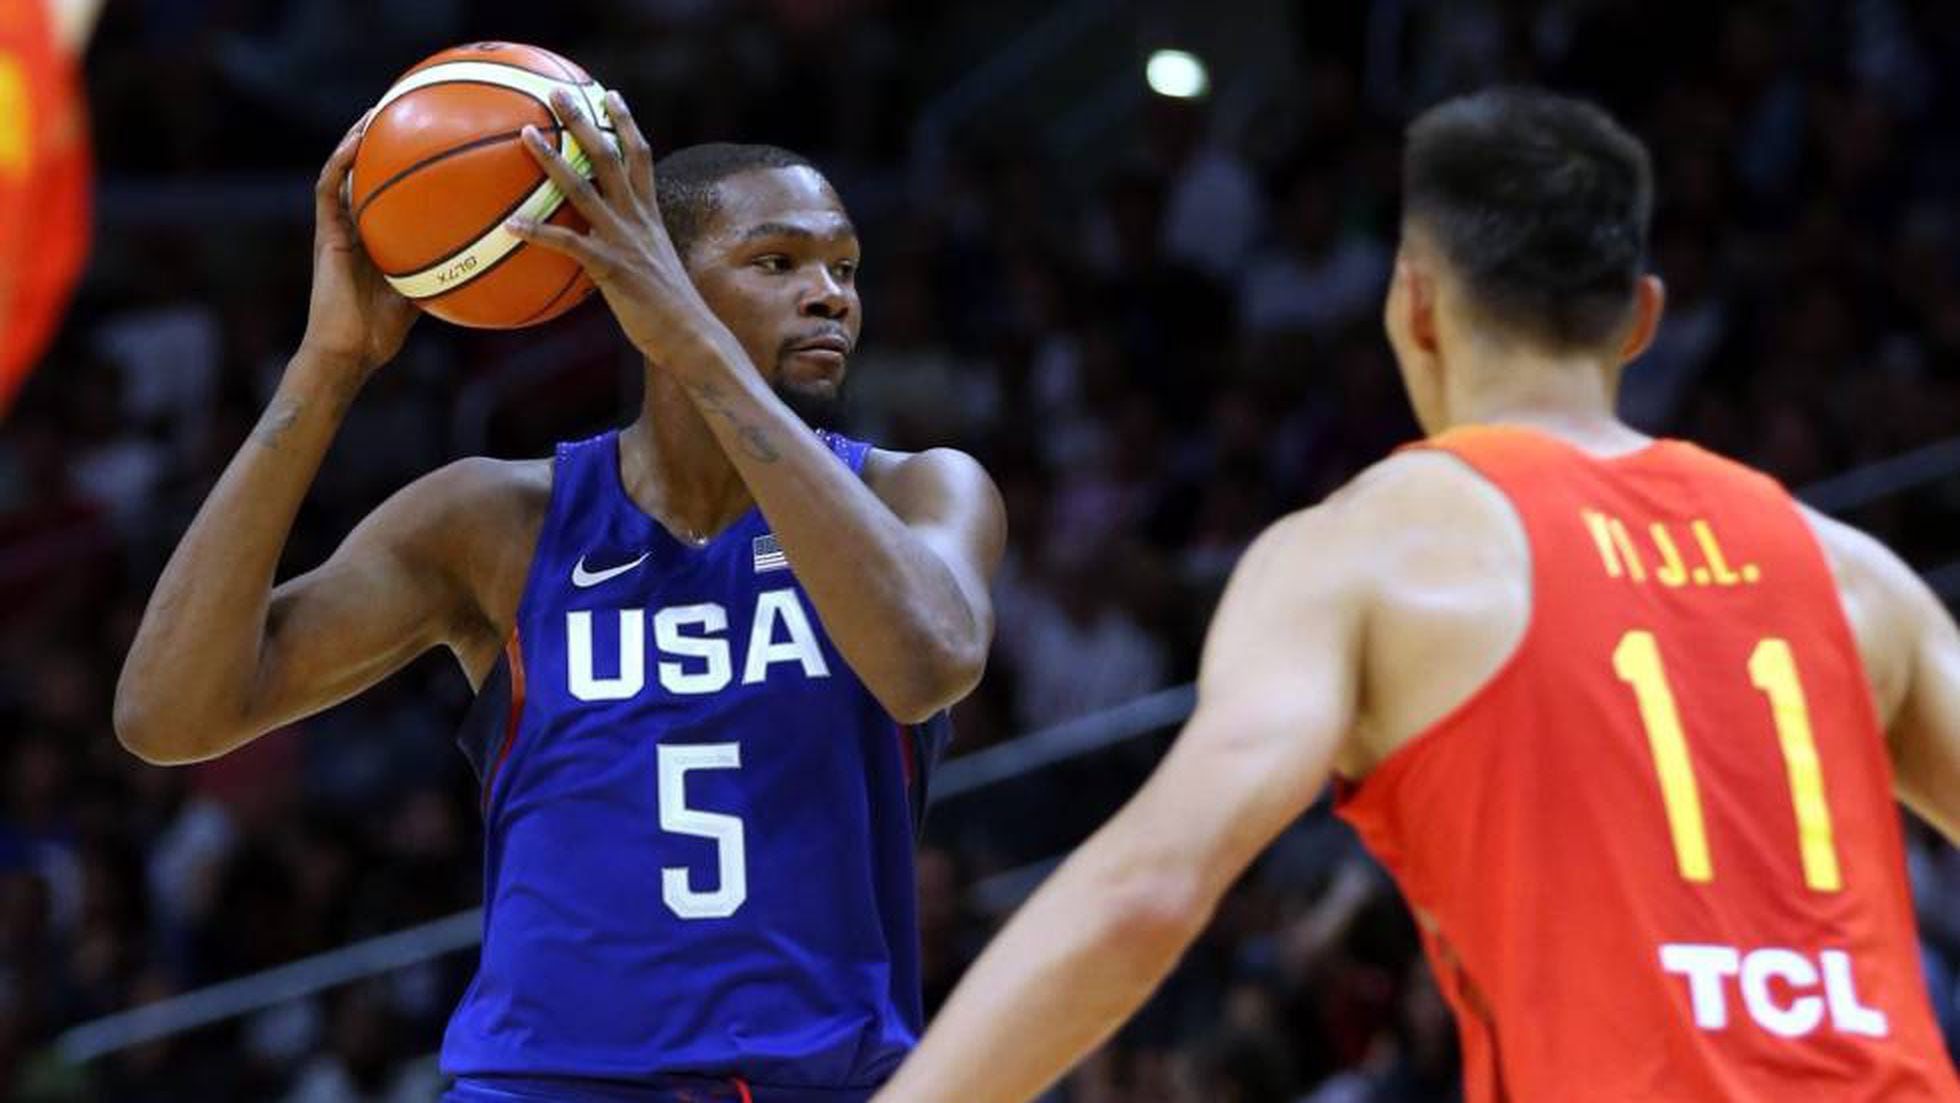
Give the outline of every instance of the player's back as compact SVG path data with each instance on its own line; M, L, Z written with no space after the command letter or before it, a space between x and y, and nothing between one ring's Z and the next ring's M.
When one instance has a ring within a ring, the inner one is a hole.
M1530 614L1514 653L1468 700L1395 750L1342 798L1341 810L1397 878L1420 922L1433 968L1461 1023L1468 1100L1771 1100L1810 1087L1832 1099L1960 1100L1923 989L1887 753L1865 674L1823 553L1793 501L1771 480L1685 444L1665 441L1616 459L1596 459L1552 438L1524 430L1484 428L1453 432L1428 443L1468 464L1507 498L1529 544Z

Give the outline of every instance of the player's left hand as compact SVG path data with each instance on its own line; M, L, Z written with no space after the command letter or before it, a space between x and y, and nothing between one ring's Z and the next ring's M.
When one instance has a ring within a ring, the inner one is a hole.
M653 160L649 146L618 92L608 92L605 103L618 135L619 156L569 91L554 92L554 108L595 167L592 180L577 172L534 127L524 127L521 140L591 229L583 233L553 224L514 219L506 225L520 240L565 254L580 264L603 295L629 339L651 361L669 365L713 341L721 324L704 302L686 272L662 220L657 203Z

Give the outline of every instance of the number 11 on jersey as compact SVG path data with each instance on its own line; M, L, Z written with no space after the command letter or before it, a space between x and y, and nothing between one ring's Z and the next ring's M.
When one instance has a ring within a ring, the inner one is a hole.
M1615 674L1633 688L1654 760L1681 877L1691 882L1710 882L1714 877L1697 781L1676 702L1653 633L1633 629L1623 635L1612 656ZM1751 683L1768 698L1791 793L1806 885L1816 892L1837 892L1842 884L1820 763L1809 719L1809 711L1789 644L1781 638L1760 639L1747 664Z

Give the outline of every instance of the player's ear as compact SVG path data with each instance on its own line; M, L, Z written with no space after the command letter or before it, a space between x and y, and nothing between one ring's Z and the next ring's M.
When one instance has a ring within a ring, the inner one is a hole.
M1665 305L1665 286L1658 276L1648 274L1641 276L1636 285L1633 315L1620 351L1620 364L1630 363L1644 353L1654 339Z
M1398 261L1396 278L1404 283L1403 307L1405 314L1404 322L1408 337L1415 349L1429 356L1434 356L1438 351L1438 288L1433 274L1420 264L1406 258Z

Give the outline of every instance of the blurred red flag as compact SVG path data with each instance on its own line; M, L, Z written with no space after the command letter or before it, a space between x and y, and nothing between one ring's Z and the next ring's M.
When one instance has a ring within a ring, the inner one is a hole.
M0 418L4 416L18 388L45 348L85 262L90 231L90 159L85 115L76 60L58 39L49 5L43 0L0 0Z

